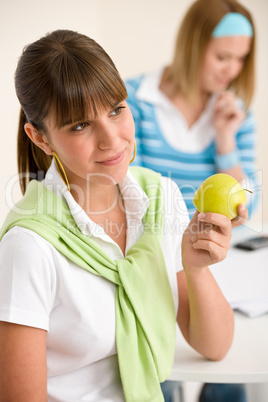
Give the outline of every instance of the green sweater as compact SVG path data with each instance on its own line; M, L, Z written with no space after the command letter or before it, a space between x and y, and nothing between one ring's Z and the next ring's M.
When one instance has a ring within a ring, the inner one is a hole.
M152 171L134 166L130 170L149 198L149 206L143 219L144 233L123 259L114 260L97 244L79 230L66 203L46 188L40 182L33 180L29 183L25 196L9 213L0 233L0 240L12 226L22 226L35 232L47 240L60 252L89 273L102 276L117 285L116 298L116 341L120 372L126 402L160 402L164 400L159 383L165 380L170 373L173 362L175 343L175 325L176 319L173 299L161 246L161 242L163 223L163 197L160 176Z

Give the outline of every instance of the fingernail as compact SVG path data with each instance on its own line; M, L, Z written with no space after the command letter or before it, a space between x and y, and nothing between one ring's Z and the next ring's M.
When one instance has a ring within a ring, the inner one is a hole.
M200 220L204 220L205 217L205 213L202 213L198 215L198 219Z
M240 209L243 213L244 212L246 208L245 208L244 204L241 204Z

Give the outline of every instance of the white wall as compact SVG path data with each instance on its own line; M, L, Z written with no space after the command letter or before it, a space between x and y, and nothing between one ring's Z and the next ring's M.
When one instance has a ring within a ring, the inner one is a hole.
M49 31L61 28L76 30L93 38L102 45L112 58L124 78L162 66L169 62L172 55L175 36L180 20L186 10L193 0L80 0L48 0L44 1L36 0L0 0L0 111L1 133L0 166L0 224L2 223L10 205L21 197L18 184L14 177L17 173L16 160L16 140L19 106L15 95L13 79L18 58L24 46L39 38ZM264 199L268 200L268 158L266 154L268 149L268 137L266 133L268 80L267 76L268 48L266 43L268 34L268 0L243 0L244 4L252 11L257 27L258 40L257 75L257 88L253 105L258 124L258 169L262 174L262 184L261 191ZM262 202L256 215L258 220L268 220L268 203Z

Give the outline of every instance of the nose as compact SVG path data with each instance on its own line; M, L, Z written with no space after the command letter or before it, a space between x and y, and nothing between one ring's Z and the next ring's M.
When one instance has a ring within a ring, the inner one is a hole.
M108 121L109 122L101 123L98 130L97 140L98 142L98 148L102 150L116 148L119 141L119 139L116 131L116 127L114 126Z
M227 67L226 68L229 78L232 79L236 78L240 72L243 66L243 64L239 61L234 59L229 62Z

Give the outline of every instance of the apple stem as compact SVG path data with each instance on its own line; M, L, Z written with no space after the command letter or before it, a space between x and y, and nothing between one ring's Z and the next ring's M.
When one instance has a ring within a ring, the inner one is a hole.
M253 191L247 190L249 189L245 189L243 190L253 194Z

